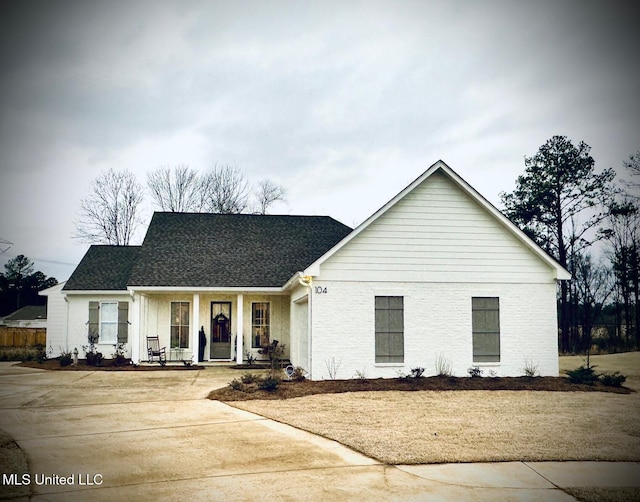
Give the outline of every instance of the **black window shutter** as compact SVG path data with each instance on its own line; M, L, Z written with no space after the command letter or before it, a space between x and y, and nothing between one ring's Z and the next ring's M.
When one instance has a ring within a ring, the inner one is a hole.
M99 339L99 302L95 301L89 301L89 310L88 333L88 339L89 343L98 343Z
M118 324L117 341L119 344L123 344L127 343L128 339L128 312L129 306L128 302L118 302Z

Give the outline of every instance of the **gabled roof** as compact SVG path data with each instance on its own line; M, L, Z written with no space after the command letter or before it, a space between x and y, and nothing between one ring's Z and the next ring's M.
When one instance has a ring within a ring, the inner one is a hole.
M531 251L544 261L554 271L556 279L561 280L571 279L570 273L540 247L521 230L446 164L441 159L429 168L420 176L372 215L332 248L325 253L303 271L303 275L318 276L321 264L327 260L397 203L413 190L436 172L441 171L467 194L478 203L504 227L507 231L511 233Z
M19 309L5 317L4 318L5 321L22 321L45 320L47 319L47 306L39 306L29 305L31 306L26 306Z
M140 251L140 246L126 246L92 245L61 290L66 291L126 291L128 282L133 265Z
M229 287L282 287L292 275L306 267L347 235L352 229L327 216L294 216L231 214L176 213L156 212L153 217L128 282L129 287L182 287L186 288Z

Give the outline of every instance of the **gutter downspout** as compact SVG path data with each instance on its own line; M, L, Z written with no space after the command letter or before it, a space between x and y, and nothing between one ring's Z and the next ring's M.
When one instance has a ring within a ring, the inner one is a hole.
M298 272L298 282L304 287L308 288L308 318L307 322L308 342L309 379L313 380L312 370L313 366L312 362L313 358L312 343L313 345L312 326L312 311L313 313L312 304L312 276L304 275L303 272Z

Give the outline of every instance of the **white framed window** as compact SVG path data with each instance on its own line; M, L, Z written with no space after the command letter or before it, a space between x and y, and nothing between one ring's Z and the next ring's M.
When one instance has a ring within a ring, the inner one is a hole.
M473 362L500 362L500 322L499 297L472 297L472 326L473 348Z
M190 323L189 314L190 302L171 302L171 320L170 331L171 329L170 344L170 348L178 348L185 349L189 348L189 343Z
M99 319L100 317L99 326L99 343L117 344L118 326L118 302L100 302Z
M404 363L404 297L400 296L375 296L375 363Z
M270 302L252 302L252 325L251 329L252 337L252 348L258 348L266 346L270 343Z

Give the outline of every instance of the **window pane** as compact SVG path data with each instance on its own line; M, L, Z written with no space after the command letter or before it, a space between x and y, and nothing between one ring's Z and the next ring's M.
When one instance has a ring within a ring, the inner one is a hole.
M381 310L377 309L375 312L375 332L389 332L389 310Z
M117 303L102 303L100 312L101 316L101 322L117 322Z
M387 297L377 296L375 299L375 363L383 363L404 362L404 330L403 297Z
M189 325L189 304L187 303L181 303L180 305L181 315L180 317L181 325L185 326Z
M389 316L389 322L388 326L389 326L388 330L395 332L403 332L403 310L391 310L388 312Z
M376 297L375 298L375 308L378 309L388 309L389 303L388 297L378 296Z
M270 302L256 302L252 304L252 348L259 348L270 343Z
M377 363L384 362L388 362L389 344L388 333L375 333L375 362Z
M170 344L171 348L189 348L189 334L190 330L189 317L189 302L171 302L171 330L170 335L171 339Z
M473 297L472 300L472 308L475 310L486 309L495 310L499 308L499 298L495 297Z
M403 308L403 297L388 297L389 307L391 309L398 309L402 310Z
M171 329L171 342L170 344L171 348L178 348L179 346L179 327L177 326L172 326Z
M472 299L472 324L473 346L473 360L476 362L496 362L500 361L500 339L499 306L499 299L491 297L476 297Z
M388 337L389 339L389 355L393 357L403 356L404 354L403 333L390 333Z

